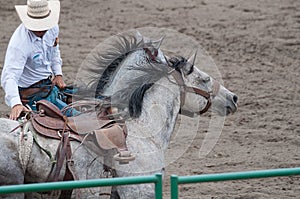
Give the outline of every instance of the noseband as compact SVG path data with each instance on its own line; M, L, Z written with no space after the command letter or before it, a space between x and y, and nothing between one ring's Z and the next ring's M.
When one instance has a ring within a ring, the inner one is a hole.
M174 78L177 84L179 85L180 89L180 96L181 106L182 108L185 103L186 93L194 93L203 97L207 100L207 103L205 107L198 113L201 114L207 112L210 107L212 103L211 101L213 97L215 97L219 91L220 85L217 81L214 81L213 87L211 91L208 92L195 87L191 87L186 85L183 79L182 75L179 71L175 70L174 69L171 73L171 74Z

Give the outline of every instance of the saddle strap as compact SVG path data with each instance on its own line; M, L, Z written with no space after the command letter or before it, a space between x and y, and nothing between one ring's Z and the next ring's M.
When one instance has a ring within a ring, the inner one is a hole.
M57 162L52 165L51 171L48 176L47 181L48 182L54 182L59 181L59 177L61 172L61 170L66 160L66 169L65 174L63 180L71 180L78 179L78 178L75 174L73 167L73 163L71 159L72 154L69 136L69 132L63 132L62 135L61 141L58 146L56 154L56 158ZM72 192L72 190L63 190L62 192L61 190L60 198L68 199L71 198ZM58 193L55 191L50 194L52 195Z
M66 171L64 176L63 181L70 181L79 180L78 176L76 174L74 166L74 162L72 159L72 154L70 142L70 139L67 139L67 144L66 163ZM67 198L71 198L72 192L73 190L71 189L69 190L63 190L61 193L60 198L63 199ZM76 189L76 199L79 199L81 194L79 189Z
M61 140L58 146L56 153L56 162L53 163L50 174L49 175L47 181L50 182L55 182L59 180L59 176L63 165L66 158L67 149L68 145L67 144L68 136L68 132L66 132L62 134Z

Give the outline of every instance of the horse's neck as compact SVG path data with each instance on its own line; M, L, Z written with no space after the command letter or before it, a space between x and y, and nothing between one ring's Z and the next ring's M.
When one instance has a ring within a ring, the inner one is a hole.
M170 141L171 135L174 129L176 120L180 106L180 95L178 86L170 83L165 77L151 87L145 94L143 101L143 108L140 117L132 120L128 120L126 124L128 131L127 141L128 150L137 155L135 161L128 165L121 165L117 166L118 174L123 176L135 174L147 174L153 172L161 172L165 162L164 154Z
M171 133L173 132L180 107L180 94L178 86L176 84L172 83L166 78L162 78L162 79L155 83L146 93L143 100L143 107L142 112L139 118L127 122L128 131L130 135L143 139L151 139L151 142L156 142L154 147L158 146L164 150L168 146L170 139Z

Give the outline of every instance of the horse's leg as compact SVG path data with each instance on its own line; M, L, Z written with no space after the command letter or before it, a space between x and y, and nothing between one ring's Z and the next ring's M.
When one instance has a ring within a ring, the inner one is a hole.
M146 156L145 154L140 156L137 155L135 160L131 162L127 165L120 165L116 164L117 174L120 177L129 177L147 175L153 175L157 173L163 173L163 170L161 169L163 166L159 164L159 165L155 163L160 162L159 159L158 155L150 155ZM125 199L129 198L134 199L139 199L141 198L146 199L150 199L155 198L155 187L153 183L148 184L127 185L123 186L117 186L117 190L121 199Z
M74 165L75 172L79 180L94 179L100 178L101 174L103 170L103 166L99 160L101 159L100 157L91 151L87 149L85 145L78 146L80 145L76 142L72 142L72 146ZM96 188L92 188L80 189L80 198L99 198L99 191L100 191L99 187L94 187ZM73 194L76 192L74 189Z
M129 185L117 186L117 191L119 195L119 198L124 199L130 198L131 199L141 199L139 198L147 199L151 199L155 198L155 187L153 183L149 184L145 184ZM130 174L123 174L122 178L123 177L129 177L145 175L145 174ZM152 173L148 173L150 174L146 174L147 175L152 175Z
M0 178L0 186L5 185L12 185L23 184L24 182L24 176L22 167L19 161L18 152L17 141L17 137L11 134L1 134L0 145ZM0 195L0 198L16 198L14 199L20 198L24 198L24 193L19 193L21 194L16 194Z
M127 145L130 151L135 155L136 155L136 159L128 164L124 165L116 163L116 169L118 177L129 177L150 175L154 175L157 173L163 173L164 163L164 154L162 149L157 147L156 143L151 143L152 139L146 140L147 139L142 140L136 139L129 140L130 138L127 141ZM117 190L121 199L128 199L126 198L137 199L141 198L146 199L150 199L155 198L155 187L154 183L149 183L147 184L139 184L133 185L117 186Z
M113 185L110 199L120 199L120 197L118 193L117 188L118 187L114 186Z

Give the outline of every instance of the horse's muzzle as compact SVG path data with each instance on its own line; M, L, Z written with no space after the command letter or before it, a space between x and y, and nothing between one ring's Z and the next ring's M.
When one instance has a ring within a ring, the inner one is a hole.
M233 114L233 113L237 111L237 105L238 99L237 95L233 94L231 95L227 95L227 103L225 109L226 109L225 111L225 115Z

